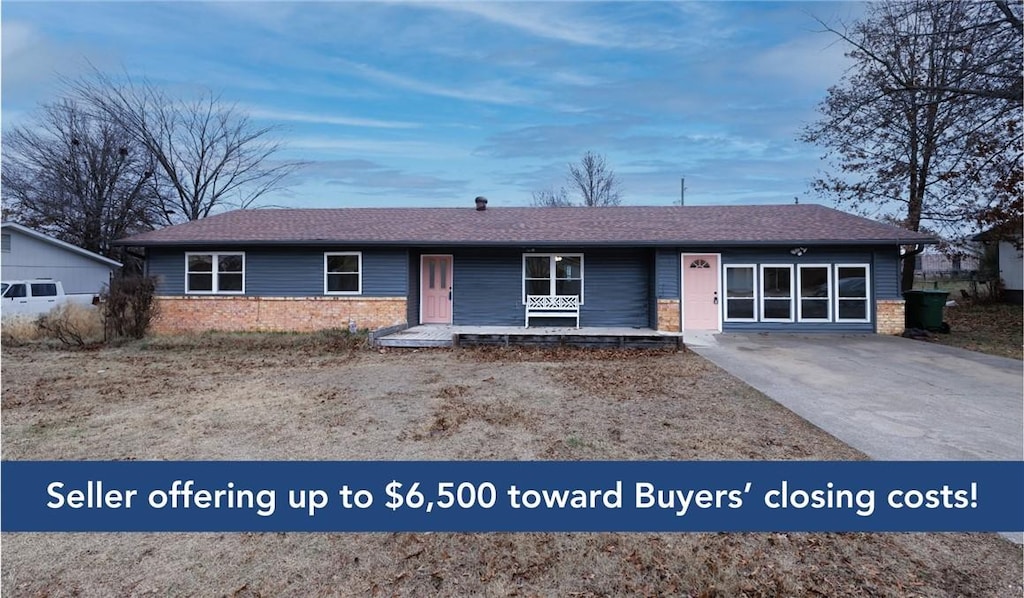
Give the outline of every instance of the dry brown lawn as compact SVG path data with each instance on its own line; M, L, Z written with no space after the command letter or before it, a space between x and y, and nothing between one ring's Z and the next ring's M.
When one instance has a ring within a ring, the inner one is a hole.
M517 460L864 459L858 453L691 353L483 349L375 352L354 350L310 335L207 335L200 337L144 341L113 349L62 351L35 345L2 348L2 447L4 459L357 460L513 459ZM991 534L533 534L312 534L3 534L2 589L4 596L224 596L447 595L590 596L653 595L720 596L1022 596L1022 548Z
M1022 345L1024 345L1024 309L1021 305L1001 304L979 304L957 298L958 306L944 308L944 319L950 326L950 334L935 334L932 338L939 343L995 355L1022 360Z

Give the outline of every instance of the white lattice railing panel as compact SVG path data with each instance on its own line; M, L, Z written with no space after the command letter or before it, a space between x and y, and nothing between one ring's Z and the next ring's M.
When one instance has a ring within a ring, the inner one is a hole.
M549 295L529 295L527 298L527 308L531 310L545 310L549 309L562 310L576 310L579 306L579 296L557 295L553 296Z

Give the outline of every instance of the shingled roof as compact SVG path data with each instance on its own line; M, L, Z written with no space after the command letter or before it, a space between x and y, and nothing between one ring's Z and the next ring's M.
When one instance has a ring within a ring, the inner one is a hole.
M689 246L799 244L809 245L840 244L858 245L932 243L937 240L932 237L815 204L727 206L555 208L525 207L490 208L482 211L471 208L352 208L324 209L257 209L233 211L119 240L118 245L149 246L325 245L330 244L365 245L512 245L585 246L604 245L649 246L672 244Z

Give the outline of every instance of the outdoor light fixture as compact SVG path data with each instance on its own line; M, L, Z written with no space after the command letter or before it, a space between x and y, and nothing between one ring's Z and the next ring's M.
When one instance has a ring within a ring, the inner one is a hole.
M791 254L798 257L804 255L809 249L805 247L797 247L790 250Z

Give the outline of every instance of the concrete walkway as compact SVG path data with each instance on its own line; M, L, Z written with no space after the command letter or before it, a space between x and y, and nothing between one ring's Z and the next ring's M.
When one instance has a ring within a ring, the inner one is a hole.
M1024 460L1024 366L1020 361L891 336L862 335L721 334L685 338L688 347L834 436L878 460Z

